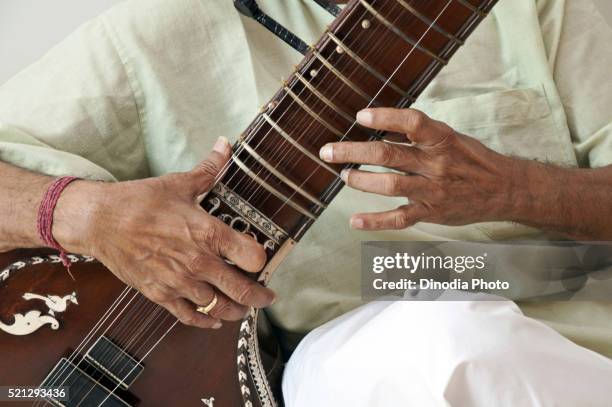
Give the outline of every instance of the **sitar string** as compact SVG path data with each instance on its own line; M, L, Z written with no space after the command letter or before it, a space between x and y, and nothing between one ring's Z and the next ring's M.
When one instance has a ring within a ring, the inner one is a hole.
M250 130L246 138L247 142L251 140L253 137L258 135L257 133L261 127L265 122L260 117L259 123L254 127L256 128ZM238 171L231 175L229 179L225 181L227 183L234 180L235 177L239 176L240 178L236 183L240 186L242 179L246 178L250 180L247 175L243 173L241 175ZM243 149L242 145L240 145L233 154L238 155ZM261 186L253 181L251 181L249 185L251 184L257 187L261 188ZM267 134L263 136L262 140L265 139L272 130L271 128ZM280 98L281 103L287 95L287 93ZM289 106L292 106L296 101L291 101ZM311 64L316 60L313 59L308 62ZM367 14L367 11L363 11L362 16ZM286 110L281 117L282 118L288 110ZM346 22L344 21L340 23L340 26ZM326 74L332 75L331 73L327 72ZM315 96L311 95L311 97L316 98ZM273 109L272 114L274 113L275 109ZM302 92L306 90L303 88ZM231 161L227 163L230 165ZM352 28L354 28L358 25L356 25ZM289 143L285 143L286 146ZM353 12L354 10L350 11Z
M376 28L380 28L381 31L378 42L385 42L385 38L393 39L396 35L381 24L371 28L370 37L377 35ZM389 49L383 49L386 47L375 47L370 46L370 49L374 49L375 53L369 52L362 57L367 58L378 58L382 59L388 56L392 51ZM340 63L335 64L338 69L341 69L340 66L341 62L349 62L353 62L353 68L350 74L346 75L350 79L357 72L359 67L345 52L339 55L343 58ZM288 169L290 171L296 168L300 159L304 157L302 154L297 161L293 159L297 153L293 152L285 161L291 162ZM335 93L330 98L331 100L335 99L340 92L345 89L342 82L341 82ZM401 8L391 23L394 24L401 18L405 9ZM364 47L367 46L367 41L369 38L361 36L355 40L361 40ZM321 111L329 110L335 113L331 107L325 105ZM391 3L391 9L398 5L397 3ZM359 49L348 46L358 53ZM267 198L260 202L262 206L267 200ZM316 137L314 143L319 142L319 137ZM343 122L347 120L342 117ZM362 21L363 16L358 20ZM347 65L350 69L350 64L344 64ZM328 43L326 46L330 45L328 39ZM368 15L367 10L365 15ZM413 16L410 13L409 16ZM281 210L281 207L277 212ZM348 37L349 34L345 35Z
M416 16L396 2L390 3L390 11L384 12L385 16L393 14L397 17L390 21L393 25L397 26L398 20L404 18L408 25L418 20ZM384 47L369 47L376 49L373 53L369 52L363 57L375 60L383 60L387 58L392 54L392 50ZM343 57L339 62L334 64L343 73L342 62L352 62L354 68L351 73L346 75L349 80L353 80L354 83L359 83L359 79L353 79L353 75L357 70L358 66L345 52L338 56ZM371 35L374 35L374 31L378 28L382 31L380 38L384 43L385 36L391 40L398 35L392 32L382 24L377 24L368 28L371 30ZM303 155L294 161L291 156L286 160L290 162L289 169L291 171L295 169L304 156ZM333 100L338 94L334 94L330 99ZM341 92L344 87L341 87L337 93ZM325 106L326 109L332 110L329 106ZM347 121L345 117L342 117L343 122ZM367 21L362 19L362 22Z
M287 109L280 117L278 121L282 120L286 112L289 112L285 121L291 123L293 128L300 133L295 135L294 140L298 142L307 137L310 144L316 144L321 137L326 135L327 131L322 124L313 119L309 120L310 116L301 108L290 113L288 108L297 106L297 101L291 100ZM276 169L280 169L281 164L291 161L297 155L301 158L306 157L288 142L283 139L282 144L270 155L270 162L277 161ZM333 91L332 99L335 98L338 92L344 89L343 82L330 80L332 81L324 82L328 78L335 79L334 74L328 70L322 74L320 81L322 85L320 91L324 93ZM266 190L256 182L250 182L256 188L246 188L242 187L243 197L247 202L258 202L260 193ZM299 98L306 104L312 106L314 105L309 101L313 98L315 103L323 103L316 95L309 91L309 96ZM262 168L258 171L257 175L268 183L272 177L270 172L263 176L264 169ZM270 129L267 133L260 138L258 144L252 148L255 150L266 141L273 129ZM302 70L308 72L318 60L313 57ZM357 24L350 28L344 37L349 38L355 28L360 26ZM318 126L318 133L312 134L308 134L313 125ZM364 39L362 35L354 39L350 46L354 48L353 43ZM267 201L269 195L258 203L263 206ZM326 104L319 112L319 114L327 110L328 106ZM307 91L307 89L304 85L298 96ZM322 49L329 46L330 39L320 48ZM365 45L365 41L362 41L359 48L360 51ZM299 120L295 123L292 119L297 115ZM287 83L287 87L293 87L297 81L292 85ZM361 17L368 13L365 10ZM316 167L320 168L319 164L315 162ZM235 184L240 185L240 181ZM303 114L299 115L300 110ZM335 86L336 91L333 90Z
M176 320L164 333L150 348L144 356L142 357L141 362L146 359L146 358L157 346L180 321ZM116 385L109 393L100 403L97 407L101 407L106 401L110 397L114 394L117 389L118 389L119 385ZM130 370L125 376L124 380L131 375L136 366Z
M402 68L404 64L426 37L439 19L453 2L453 0L449 0L429 26L420 37L418 40L389 77L384 84L373 97L366 107L367 108L371 107L372 103L385 89L396 74ZM350 132L357 124L356 119L338 141L339 142L343 141ZM293 192L285 201L281 207L273 216L277 215L281 209L287 205L287 202L295 196L296 192ZM302 183L299 187L303 187L312 177L315 173L311 173ZM329 193L323 195L322 199L327 199Z
M476 11L472 12L469 18L459 30L456 35L462 37L469 33L473 26L478 22L479 12L490 8L491 4L494 0L487 0L480 5ZM436 67L430 68L424 77L419 79L417 82L426 81L430 79L432 75L435 75ZM446 57L458 48L459 46L455 44L451 44L443 51L442 55ZM342 181L340 179L336 179L329 188L329 193L326 195L328 199L330 196ZM402 108L407 104L407 100L401 102L399 107Z
M390 37L392 37L396 34L392 34L389 30L387 30L383 27L382 26L383 33L381 36L381 40L385 38L383 37L386 35ZM255 195L255 192L256 192L263 189L257 187L254 193L251 195L257 197L257 195ZM398 6L398 4L394 3L390 6L393 8L393 6ZM324 110L329 108L329 106L325 105L323 108ZM366 56L370 57L372 54L370 53L369 52ZM337 90L340 91L344 88L341 86L339 86L341 87ZM297 154L296 152L292 152L294 153L289 156L293 156ZM402 7L400 10L400 12L405 11ZM272 177L269 174L268 173L268 179ZM362 36L357 39L363 39L363 36ZM294 164L290 167L295 167L295 162ZM355 49L355 47L350 47L351 49ZM318 137L314 139L318 141ZM318 101L318 100L315 96L315 100ZM408 16L413 16L410 14L408 14ZM394 24L397 19L396 19L393 22ZM344 138L346 141L346 134ZM332 109L332 113L335 114L335 111L334 113ZM299 158L303 158L303 154L302 156ZM348 35L344 36L347 37L348 37ZM247 199L247 201L249 200L251 199ZM396 18L399 18L399 14L398 17ZM387 54L385 55L388 55L388 51ZM265 202L265 198L264 201L262 202ZM374 54L375 56L376 54L376 53ZM293 160L288 160L291 161Z
M380 27L380 32L376 33L377 26L368 32L365 37L362 35L351 40L354 42L361 41L357 48L351 43L346 45L357 53L364 47L368 45L367 41L373 36L378 35L378 38L374 45L385 41L385 37L391 38L395 35L383 27ZM285 142L278 151L274 152L271 159L275 159L294 162L288 167L291 169L295 168L297 161L304 159L304 155L299 153L297 149L291 147L289 142ZM247 178L247 189L238 182L235 184L241 187L241 194L245 199L245 195L250 195L244 200L251 202L259 199L259 195L266 191L260 184L250 180L250 178L243 173L242 178ZM327 77L336 78L335 74L326 69L324 76L320 80L319 85L331 85L326 88L321 87L320 91L324 94L326 93L324 89L332 89L337 85L336 90L331 98L332 100L336 97L338 93L344 89L344 84L339 81L324 82ZM303 113L299 119L300 121L296 124L292 123L294 128L302 130L298 137L293 137L298 143L316 121L314 120L309 120L310 115ZM335 65L342 71L339 67L343 62L351 68L350 62L353 62L351 73L346 75L350 78L359 68L349 55L342 53L339 60ZM329 110L334 115L338 114L310 91L310 95L305 98L300 98L306 105L314 106L308 102L312 97L316 103L320 103L323 106L319 113ZM310 134L308 140L312 143L317 143L322 135L328 135L327 131L322 125L318 124L319 128L319 133L314 135ZM357 23L343 36L348 39L355 28L360 26L359 22L361 22L363 18L368 16L368 11L364 9ZM369 46L376 50L374 53L368 52L365 57L377 56L383 47ZM265 181L269 181L272 176L269 172L263 178L261 175L265 168L260 168L257 175ZM311 64L303 68L302 71L308 71L314 62L318 62L315 57L308 62ZM253 148L256 150L259 145L265 141L272 129L259 140L259 144ZM322 49L331 45L331 40L328 38L324 45L319 48ZM269 193L259 204L263 205L270 197ZM310 123L304 130L303 121L309 121ZM291 100L289 107L294 106L295 101ZM386 56L391 50L384 50ZM288 114L295 116L298 112L294 112ZM304 86L301 92L307 91ZM293 160L296 155L300 158ZM291 151L288 155L285 150ZM249 188L249 185L254 185L254 187ZM277 212L282 210L282 205ZM319 69L325 69L322 65ZM286 121L291 122L290 117ZM316 166L321 166L315 162ZM299 82L295 81L294 85Z
M58 387L64 384L65 380L58 385L53 382L64 373L75 360L78 355L92 339L93 337L102 327L115 310L119 307L121 303L132 289L132 287L126 287L123 291L105 313L101 319L100 319L83 339L67 359L66 366L61 368L49 378L49 386ZM122 313L129 304L138 294L137 291L134 296L130 300L121 311ZM37 403L33 404L37 406Z
M230 176L230 178L224 182L229 185L238 175L240 178L235 181L236 189L240 188L245 190L244 195L248 195L249 190L248 187L253 186L261 188L261 186L254 181L245 173L240 174L236 172ZM272 127L263 135L258 134L261 127L267 123L263 118L260 118L262 124L246 138L240 146L243 149L242 145L248 143L254 138L260 135L260 139L255 149L268 138L271 133L275 131ZM290 111L291 107L297 106L297 102L293 99L289 99L289 103L287 107L276 121L280 122L287 114L287 120L296 115L296 111ZM272 108L269 114L273 115L277 109L279 109L284 100L289 97L287 92L285 92L274 108ZM305 68L307 71L317 59L312 58L308 62ZM297 95L301 100L303 94L306 90L304 87ZM290 149L290 143L283 139L283 145ZM302 121L306 119L307 115L305 111L301 119ZM346 20L339 24L338 30L346 21ZM243 150L241 149L235 152L236 156ZM351 32L357 25L350 28L349 32ZM308 97L303 99L305 103L309 99ZM246 183L243 181L246 177ZM311 125L315 121L311 121ZM260 176L261 169L258 174ZM247 202L251 201L247 198ZM326 75L330 74L327 71Z
M132 319L139 314L143 314L147 316L137 321L137 323L127 327L127 331L132 331L132 334L127 333L122 339L121 336L113 336L113 340L123 349L128 349L132 342L138 338L139 331L147 329L147 325L153 322L160 311L160 307L156 307L153 312L146 314L147 313L138 312L144 308L140 305L144 303L146 309L147 303L143 301L141 304L135 305L131 311L125 315L123 320L126 321ZM115 368L119 368L118 363L117 363L121 358L122 354L116 354L112 358L112 348L108 348L105 352L98 356L100 362L105 363L107 358L111 355L112 359L108 364L108 367ZM104 377L104 373L97 371L96 378L91 375L95 382L82 398L77 407L79 407L95 387L100 384L100 380ZM88 385L85 383L77 388L77 392ZM125 339L126 343L122 343Z
M321 137L329 134L325 128L304 112L293 127L301 132L295 139L298 142L307 137L310 144L318 145ZM340 92L347 88L345 84L336 77L334 73L327 69L319 80L319 90L323 95L331 93L330 100L334 100ZM285 172L293 171L301 160L306 156L294 148L288 147L274 152L271 158L279 162L277 169L283 164L290 164L284 168ZM353 62L352 69L347 75L348 79L352 77L359 67L346 53L338 54L338 61L334 64L337 69L344 72L346 67L351 68L350 62ZM376 35L375 27L364 35L360 35L353 39L353 43L347 45L358 53L366 47L370 38ZM331 112L331 114L337 116L335 111L321 100L314 93L309 91L310 95L305 99L304 104L311 98L323 106L318 113ZM254 190L246 199L256 201L263 206L269 198L269 194L260 201L260 194L265 191L260 187ZM380 54L382 47L370 47L370 51L374 49L374 53L368 51L364 57L373 57ZM353 30L360 26L356 24L343 37L350 38ZM316 123L320 131L313 135L310 129ZM388 31L384 30L377 41L383 42ZM329 38L319 49L324 49L332 44ZM326 69L315 57L312 61L320 65L319 70ZM365 9L358 21L360 21L368 14ZM264 180L268 181L273 177L268 173ZM302 69L307 72L312 66ZM318 171L321 167L315 162ZM333 80L326 82L328 77ZM298 115L297 110L292 116ZM294 123L288 118L288 122ZM346 120L341 117L342 122ZM308 125L304 127L306 121Z
M389 77L382 88L377 92L372 100L375 100L394 77L399 71L403 65L414 52L428 34L451 4L453 0L449 0L444 7L432 22L429 27L421 36L411 51L404 57L402 61ZM357 121L355 120L349 129L345 134L347 134L357 125ZM367 106L368 108L371 107L372 101ZM307 178L305 182L309 180L312 175ZM341 142L344 138L344 135L340 140ZM324 199L326 199L328 194L325 195Z

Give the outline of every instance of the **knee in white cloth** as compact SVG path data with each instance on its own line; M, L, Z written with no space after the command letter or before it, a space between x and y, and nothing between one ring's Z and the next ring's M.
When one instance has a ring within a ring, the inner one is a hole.
M300 345L288 364L283 384L287 406L318 405L362 405L372 406L409 405L421 406L446 404L462 406L530 406L537 400L559 405L557 397L567 390L566 381L585 380L577 377L573 369L588 368L612 379L612 364L606 359L575 345L544 325L523 315L516 304L506 301L449 301L445 302L377 302L366 305L311 332ZM572 395L564 395L565 400L572 400ZM598 389L588 388L596 393Z

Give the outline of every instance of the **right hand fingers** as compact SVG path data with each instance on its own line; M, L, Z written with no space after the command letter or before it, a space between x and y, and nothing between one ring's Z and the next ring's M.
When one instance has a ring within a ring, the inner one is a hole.
M190 265L190 270L192 274L204 279L224 293L231 299L240 304L257 308L264 308L270 305L275 301L276 297L273 291L263 286L240 272L226 263L221 259L208 256L197 256L192 261Z

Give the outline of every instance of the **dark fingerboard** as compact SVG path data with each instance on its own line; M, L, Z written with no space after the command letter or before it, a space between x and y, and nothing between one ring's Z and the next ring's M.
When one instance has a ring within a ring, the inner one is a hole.
M406 107L413 103L493 7L497 0L352 0L342 11L267 105L261 111L235 144L233 160L214 192L207 197L204 207L218 216L225 215L225 221L238 229L252 234L266 243L271 255L287 240L298 241L332 201L344 184L338 179L343 166L325 164L319 159L318 150L329 142L374 140L383 136L355 124L355 114L365 107Z

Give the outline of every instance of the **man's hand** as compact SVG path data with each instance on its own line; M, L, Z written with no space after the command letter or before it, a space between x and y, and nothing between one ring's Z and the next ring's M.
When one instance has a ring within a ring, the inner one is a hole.
M405 135L404 143L411 146L379 142L361 143L347 142L328 144L321 149L320 155L323 160L333 163L351 163L379 165L399 172L375 173L357 170L346 170L342 175L344 182L352 188L383 195L406 197L408 204L391 211L353 215L351 225L358 229L403 229L421 221L449 225L461 225L489 221L514 221L572 238L584 240L612 240L612 170L612 166L596 169L562 168L536 162L504 156L488 148L476 140L456 132L446 124L431 119L421 112L410 109L403 110L384 108L362 110L357 116L358 122L364 126Z
M247 306L262 307L270 305L275 297L273 292L250 279L223 260L228 258L244 271L255 272L262 270L266 260L265 250L253 238L235 231L218 219L207 214L198 204L198 197L211 189L217 176L231 155L231 149L226 139L220 139L209 157L190 172L172 174L156 178L112 184L78 181L65 190L60 199L55 213L54 230L55 237L67 250L94 256L124 282L136 288L153 301L165 307L185 324L201 327L221 327L221 320L240 320L247 311ZM218 302L208 317L195 311L196 305L208 305L213 297L215 288L218 296Z
M323 147L320 154L323 160L334 163L354 163L384 166L399 172L376 173L357 170L345 170L342 174L343 181L352 188L381 195L407 197L410 203L392 211L354 215L350 222L354 228L371 230L384 229L403 229L421 221L451 225L460 225L498 219L511 210L513 185L520 175L518 167L514 161L489 149L476 140L458 133L445 124L431 119L421 112L409 109L402 110L382 108L365 110L359 113L357 119L360 124L371 128L406 134L405 144L411 142L412 146L381 142L346 142L330 144Z

